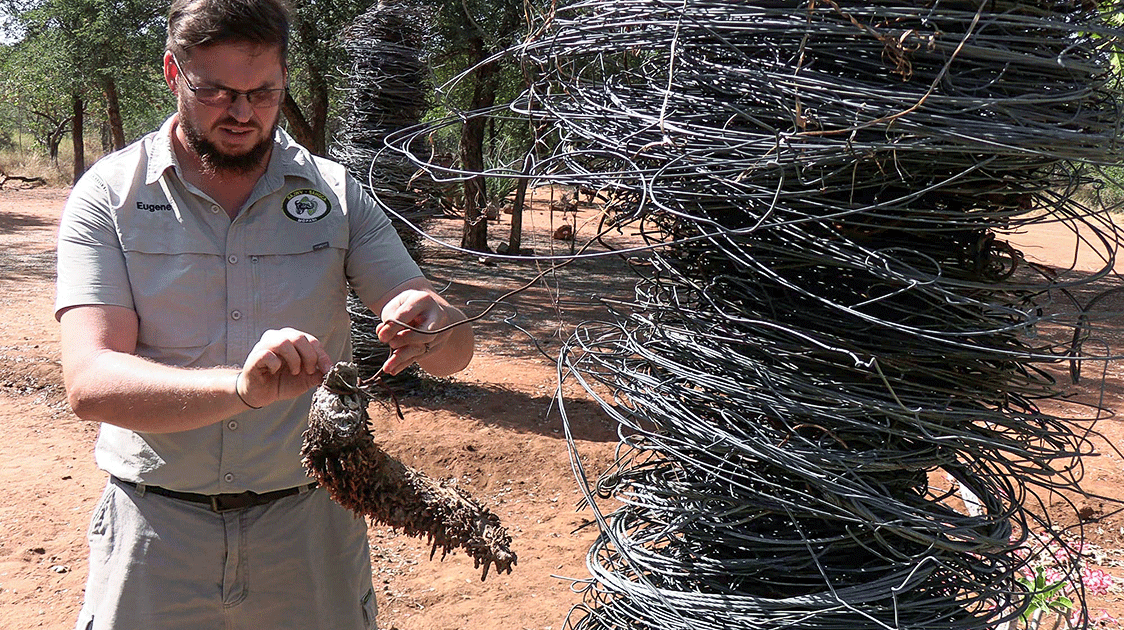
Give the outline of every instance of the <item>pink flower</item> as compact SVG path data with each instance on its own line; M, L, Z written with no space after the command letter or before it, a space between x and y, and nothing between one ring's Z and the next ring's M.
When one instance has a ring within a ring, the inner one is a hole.
M1092 595L1105 595L1115 582L1115 578L1111 575L1100 569L1085 567L1082 572L1081 579L1087 592Z
M1102 609L1096 617L1090 618L1086 611L1081 611L1072 622L1078 624L1085 620L1088 620L1090 627L1120 627L1120 621L1113 617L1106 610Z

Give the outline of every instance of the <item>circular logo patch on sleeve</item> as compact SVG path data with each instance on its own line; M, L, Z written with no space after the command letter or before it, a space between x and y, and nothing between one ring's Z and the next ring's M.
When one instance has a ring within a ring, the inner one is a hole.
M288 194L284 200L283 209L286 216L294 221L302 223L309 223L317 221L328 215L331 210L331 204L323 193L313 189L297 189Z

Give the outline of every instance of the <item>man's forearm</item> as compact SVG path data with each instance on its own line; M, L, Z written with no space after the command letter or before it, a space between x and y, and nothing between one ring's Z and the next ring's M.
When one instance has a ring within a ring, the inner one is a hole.
M68 371L67 387L69 403L77 416L86 420L104 422L136 431L162 433L188 430L213 424L250 408L241 399L235 389L240 370L232 368L186 369L162 365L131 354L102 350L82 359L83 366Z
M234 368L184 369L150 361L135 354L138 321L134 312L125 307L92 305L70 308L61 313L61 352L64 377L71 406L80 418L108 423L142 432L176 432L210 425L252 407L259 408L279 400L295 398L320 383L332 362L315 336L291 328L271 329L264 332L239 370Z

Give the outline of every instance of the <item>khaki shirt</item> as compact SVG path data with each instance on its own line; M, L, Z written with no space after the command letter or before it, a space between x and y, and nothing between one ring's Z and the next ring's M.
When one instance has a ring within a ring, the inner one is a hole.
M59 232L56 317L67 307L82 305L117 305L135 310L139 321L136 354L161 363L181 367L241 366L259 337L270 328L292 327L318 337L333 361L351 359L350 322L345 306L349 284L364 303L374 303L400 283L421 275L389 221L339 164L313 156L279 128L267 169L234 221L203 192L181 179L171 143L174 115L156 132L96 163L76 184L64 209ZM238 415L221 423L180 433L148 434L102 424L95 452L98 466L121 479L184 491L206 493L278 490L308 482L298 456L311 398L310 393Z

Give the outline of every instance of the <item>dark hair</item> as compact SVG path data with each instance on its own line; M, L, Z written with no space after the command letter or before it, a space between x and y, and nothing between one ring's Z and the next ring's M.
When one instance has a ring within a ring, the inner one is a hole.
M165 48L176 55L182 55L194 47L220 43L233 42L278 46L283 64L287 55L289 32L289 12L283 0L173 0L168 16L168 33Z

